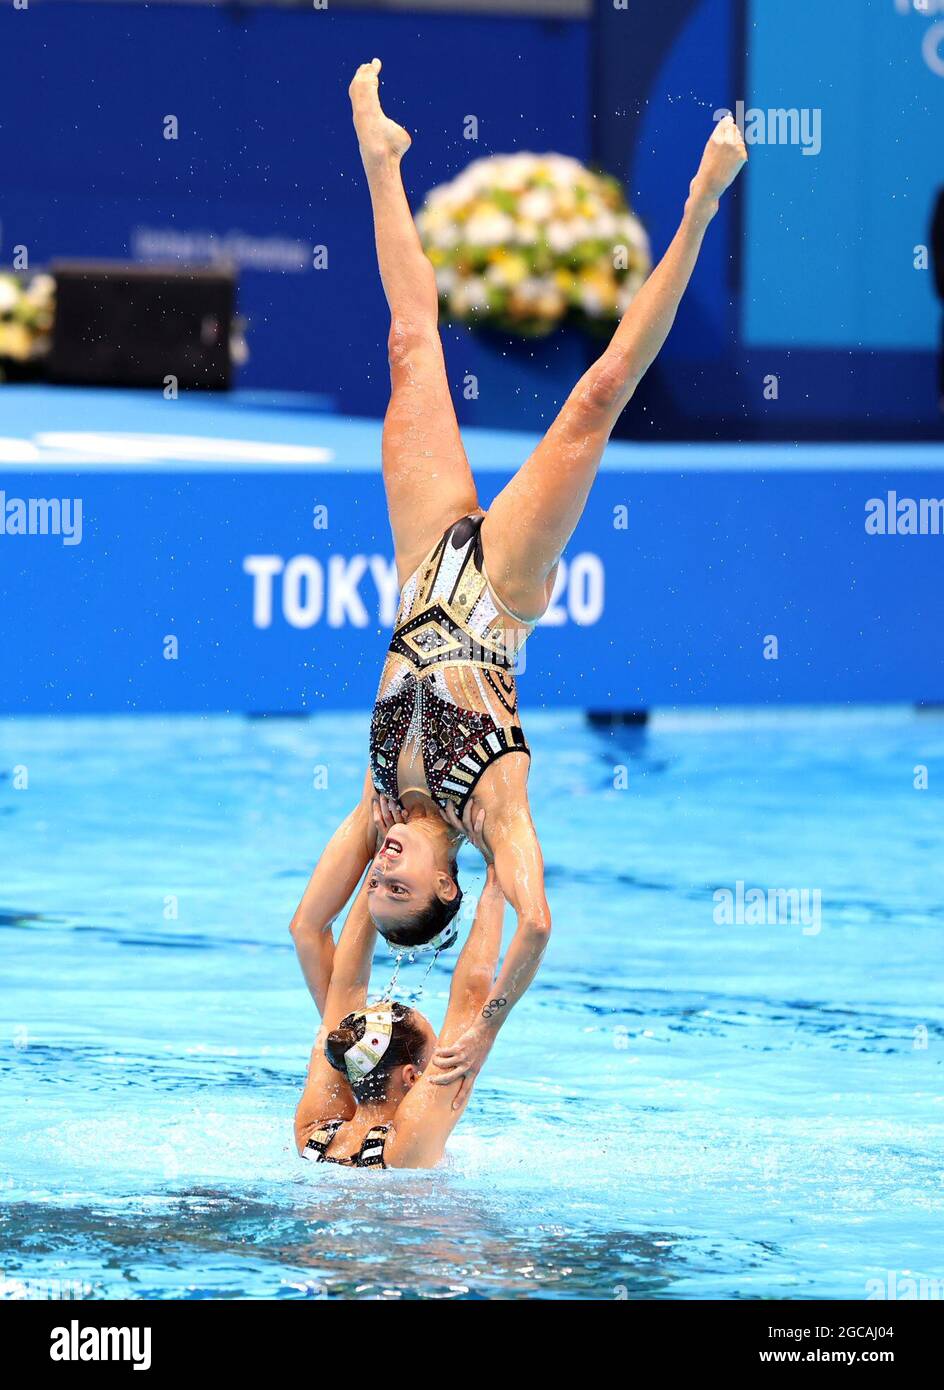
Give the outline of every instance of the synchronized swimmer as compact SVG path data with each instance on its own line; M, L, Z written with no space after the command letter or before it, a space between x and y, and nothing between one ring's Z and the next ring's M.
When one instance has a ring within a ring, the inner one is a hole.
M379 269L390 312L391 395L383 429L382 462L401 596L371 720L368 767L360 801L329 840L291 924L302 971L322 1018L294 1125L298 1151L309 1160L363 1167L432 1167L438 1162L499 1030L534 978L552 930L541 853L526 794L530 755L519 717L514 671L516 654L548 606L561 555L580 518L611 431L670 331L720 199L748 159L741 133L731 117L717 125L703 153L674 239L620 322L606 350L581 378L541 442L487 510L482 510L459 432L438 331L438 294L434 272L422 249L399 169L412 138L380 108L380 59L359 67L350 87L354 121L372 204ZM386 999L368 1004L367 995L376 932L404 950L442 950L456 939L454 919L462 900L455 857L466 838L483 854L487 874L472 928L454 969L446 1017L438 1038L420 1012ZM516 914L517 928L496 980L505 902ZM336 947L332 924L356 894Z

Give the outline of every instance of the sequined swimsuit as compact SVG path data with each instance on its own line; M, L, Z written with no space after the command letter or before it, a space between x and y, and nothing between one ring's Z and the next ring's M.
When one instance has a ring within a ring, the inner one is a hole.
M308 1140L301 1156L308 1161L330 1163L355 1167L375 1167L386 1168L384 1157L384 1148L390 1125L376 1126L370 1130L357 1153L344 1158L332 1157L326 1152L336 1134L345 1122L342 1118L323 1122Z
M398 762L405 747L414 761L420 754L428 792L442 809L452 802L459 816L485 769L507 753L530 753L518 717L514 669L515 653L534 625L518 618L495 598L487 577L481 539L482 516L468 516L454 522L403 587L397 617L372 716L370 735L370 763L374 788L395 800L399 798Z

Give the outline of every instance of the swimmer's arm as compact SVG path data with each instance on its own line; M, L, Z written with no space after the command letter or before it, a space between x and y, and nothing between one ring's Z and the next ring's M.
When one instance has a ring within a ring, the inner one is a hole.
M328 1031L336 1027L347 1014L363 1006L366 1001L376 930L367 909L366 877L349 912L336 949L323 1013L324 1021L317 1034L310 1059L305 1088L294 1117L296 1145L300 1154L315 1128L327 1118L351 1118L356 1108L353 1093L345 1078L331 1066L324 1054L324 1042Z
M344 1077L330 1066L324 1053L325 1028L323 1024L316 1037L311 1053L304 1090L296 1110L294 1121L294 1134L297 1151L302 1154L312 1134L323 1122L333 1119L351 1119L356 1111L356 1103L351 1088Z
M319 1011L323 1015L333 967L335 948L332 930L333 924L353 894L372 856L376 837L371 810L373 791L369 771L365 781L361 800L334 833L316 865L289 927L306 983Z
M363 881L348 915L334 954L333 967L327 994L324 1016L329 1028L333 1028L349 1013L364 1006L366 1002L377 930L368 910L367 887L369 876L365 874Z
M489 1033L497 1032L513 1007L523 995L533 980L546 950L551 930L550 910L545 893L543 856L528 806L520 804L493 815L493 825L485 824L485 835L491 844L497 877L505 896L517 914L517 930L505 956L488 1012L481 1022Z
M489 999L501 945L505 902L493 866L488 866L485 885L479 899L474 923L454 969L447 1012L437 1046L447 1045L463 1033L478 1016ZM447 1139L461 1116L471 1093L471 1085L461 1085L458 1081L445 1087L432 1084L432 1077L438 1069L431 1064L397 1108L393 1134L386 1145L385 1156L388 1166L423 1168L435 1166L442 1156Z
M447 1044L439 1044L433 1057L439 1070L430 1084L445 1087L462 1078L464 1083L458 1094L460 1099L478 1072L510 1010L531 984L546 949L551 929L550 913L544 890L543 858L526 799L509 801L486 812L468 804L462 822L470 839L493 864L504 896L514 907L519 923L487 1002L463 1033Z

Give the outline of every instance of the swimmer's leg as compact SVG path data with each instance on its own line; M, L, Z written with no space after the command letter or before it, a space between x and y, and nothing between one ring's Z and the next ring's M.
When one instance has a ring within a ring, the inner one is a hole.
M612 429L666 339L695 266L707 227L717 211L719 198L748 157L736 125L725 122L716 128L690 191L681 225L666 253L625 314L605 352L582 377L538 447L491 505L481 530L490 578L499 596L518 614L533 618L542 615L549 601L558 561L579 520Z
M478 508L476 489L462 442L448 384L438 326L438 295L433 268L423 252L401 179L400 161L411 142L406 131L383 114L378 93L379 60L360 66L350 87L355 124L372 203L379 268L391 316L389 347L391 395L383 432L383 470L389 512L401 582L413 571L445 529L457 518Z

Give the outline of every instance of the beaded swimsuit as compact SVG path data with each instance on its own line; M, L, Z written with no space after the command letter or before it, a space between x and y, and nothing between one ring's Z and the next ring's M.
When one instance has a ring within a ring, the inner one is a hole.
M467 516L452 524L404 586L372 716L370 735L370 764L374 788L394 800L399 799L398 764L401 752L407 746L414 760L421 754L428 792L442 809L452 802L459 816L486 768L506 753L530 753L518 717L514 670L515 654L534 624L519 619L496 600L487 577L481 541L482 516Z
M370 1130L357 1153L344 1158L332 1157L326 1152L334 1137L345 1122L342 1118L323 1122L308 1140L301 1156L309 1161L331 1163L355 1167L375 1167L386 1168L383 1151L390 1125L376 1126Z

